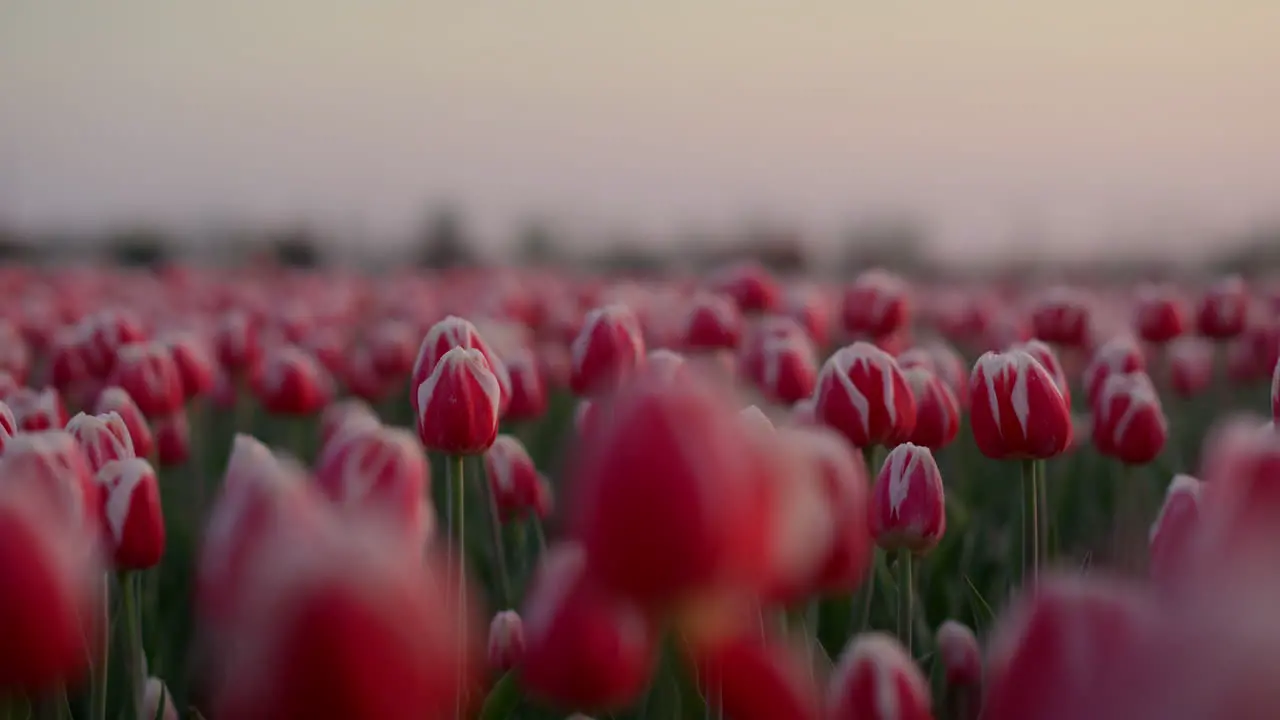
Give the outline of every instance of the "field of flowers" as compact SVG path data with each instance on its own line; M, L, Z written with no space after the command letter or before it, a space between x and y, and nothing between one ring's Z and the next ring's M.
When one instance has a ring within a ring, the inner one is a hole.
M0 317L0 720L586 719L873 720L1277 719L1280 710L1280 330L1280 290L1227 277L1196 283L1055 287L927 285L874 269L838 284L779 279L755 264L734 264L708 277L641 281L501 269L368 277L341 271L0 269L7 300Z

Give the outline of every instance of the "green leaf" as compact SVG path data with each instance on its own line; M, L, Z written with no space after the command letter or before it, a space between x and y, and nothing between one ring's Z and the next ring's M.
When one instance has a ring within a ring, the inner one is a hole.
M490 691L483 704L480 716L481 720L503 720L512 716L519 705L522 698L515 671L509 671L500 678Z

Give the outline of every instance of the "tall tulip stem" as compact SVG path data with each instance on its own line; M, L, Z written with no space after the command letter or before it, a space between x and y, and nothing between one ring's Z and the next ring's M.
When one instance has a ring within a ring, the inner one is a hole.
M457 562L457 571L453 579L458 585L458 613L463 623L459 635L459 641L464 644L469 630L465 625L467 600L465 550L465 456L458 455L448 457L446 485L449 496L448 501L448 533L451 540L450 556L453 562ZM460 667L455 692L455 717L461 717L464 705L464 692L462 670ZM464 647L459 647L459 653L464 652Z
M486 482L482 482L487 500L492 537L498 570L500 587L503 595L503 601L506 606L511 606L513 601L510 576L507 559L503 528L494 488Z
M106 720L107 693L109 677L111 626L110 604L111 600L111 577L109 573L103 573L102 603L98 643L101 643L99 660L92 668L90 711L91 720Z
M1051 534L1049 499L1047 487L1047 462L1043 459L1034 460L1035 486L1037 497L1038 543L1039 557L1044 558L1051 558L1050 540Z
M1039 507L1036 476L1036 461L1031 459L1022 460L1022 491L1023 501L1022 520L1023 584L1031 583L1033 585L1038 582L1040 555Z
M897 559L899 579L898 596L899 603L898 608L897 626L898 634L903 646L911 653L912 649L912 642L914 611L913 562L911 550L899 550Z
M146 682L137 591L138 586L130 572L121 572L117 578L122 600L121 612L125 620L125 648L128 689L127 696L130 711L125 717L137 717L143 706L143 693Z

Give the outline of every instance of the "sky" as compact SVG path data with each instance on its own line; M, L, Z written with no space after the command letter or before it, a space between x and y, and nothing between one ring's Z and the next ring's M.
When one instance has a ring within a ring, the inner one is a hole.
M1206 236L1280 217L1280 3L1263 0L1082 0L1058 3L984 0L644 0L471 0L222 0L216 3L175 0L6 0L0 4L0 218L19 225L87 228L149 220L185 229L231 218L273 223L305 218L375 243L407 235L434 199L455 200L486 238L502 238L531 214L560 218L586 242L604 229L627 228L662 237L687 228L721 231L751 216L796 222L820 240L855 220L902 212L921 217L947 256L997 255L1028 241L1074 256L1119 246L1201 248Z

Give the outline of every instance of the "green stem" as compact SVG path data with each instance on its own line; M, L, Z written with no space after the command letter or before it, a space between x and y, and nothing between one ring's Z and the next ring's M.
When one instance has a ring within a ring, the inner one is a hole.
M103 578L100 638L100 659L93 665L91 685L91 707L90 712L92 720L106 720L107 695L109 675L111 628L110 606L111 594L110 573L104 573Z
M140 620L138 612L137 585L134 581L133 573L122 571L117 578L123 602L122 611L126 623L125 650L127 661L127 671L128 691L126 695L128 701L126 718L137 717L143 706L143 692L146 680L145 676L143 650L141 641Z
M899 590L899 602L897 622L898 626L898 634L904 648L914 657L912 641L914 617L913 559L910 550L900 550L898 554Z
M1040 559L1039 544L1039 525L1035 460L1022 460L1023 518L1023 535L1022 542L1024 563L1023 574L1023 586L1029 583L1034 586L1038 581Z
M493 686L486 698L480 714L480 720L504 720L512 716L518 707L521 699L521 692L514 671L509 671Z
M876 587L877 561L880 552L878 548L873 548L869 564L867 577L860 591L862 598L861 614L857 619L857 626L859 634L870 629L874 595Z
M498 569L501 590L505 606L510 607L513 600L502 525L495 493L489 482L480 482L484 487L487 498L492 538Z
M1049 498L1047 488L1046 460L1041 459L1034 461L1033 470L1035 474L1035 487L1037 499L1038 539L1039 556L1047 560L1051 557L1050 539L1051 535L1051 526L1049 508Z
M458 612L464 624L459 635L459 641L464 642L468 631L465 625L467 598L465 551L465 455L448 457L446 486L450 496L449 529L449 536L456 545L450 555L458 564L455 580L458 584ZM455 692L455 717L461 717L464 704L464 681L460 667ZM459 647L459 654L465 651Z

